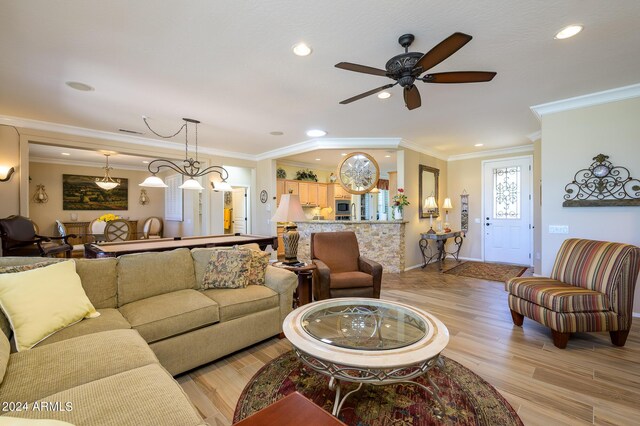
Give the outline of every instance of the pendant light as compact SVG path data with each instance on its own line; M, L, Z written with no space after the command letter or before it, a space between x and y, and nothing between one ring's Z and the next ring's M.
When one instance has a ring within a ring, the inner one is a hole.
M109 165L109 158L110 154L104 154L106 158L106 166L104 167L105 173L104 177L102 179L96 178L96 185L100 187L101 189L109 191L120 185L120 180L118 179L115 180L111 178L110 173L112 169Z
M187 178L179 188L182 189L202 191L205 188L195 179L213 172L219 174L222 180L220 183L212 184L215 190L229 191L231 187L226 181L229 175L226 169L221 166L212 166L202 169L198 157L198 135L197 131L200 121L188 118L183 118L184 123L174 134L166 136L159 134L152 129L147 121L147 117L143 117L143 120L148 129L156 136L166 139L174 137L181 133L184 128L185 134L185 158L181 166L170 160L164 159L157 159L150 162L148 168L151 175L144 180L139 186L144 187L169 187L156 175L163 168L167 168L176 172ZM189 125L195 125L195 158L189 157L188 138Z

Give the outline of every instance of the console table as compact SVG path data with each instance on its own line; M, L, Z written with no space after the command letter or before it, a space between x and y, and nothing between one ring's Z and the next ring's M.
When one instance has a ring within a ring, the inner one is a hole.
M463 243L463 237L461 231L452 231L445 233L421 233L421 237L419 244L423 259L423 263L422 268L424 268L435 258L440 262L439 267L441 272L443 269L443 263L446 256L449 255L459 261L458 257ZM456 250L452 252L446 252L446 243L449 238L453 238L456 246ZM436 242L437 251L432 251L428 244L431 239Z
M66 228L68 233L78 235L78 237L69 239L70 244L85 244L94 242L93 235L89 229L90 222L83 222L78 221L74 222L62 222ZM129 240L137 240L137 232L138 220L127 220L129 223L131 231L129 235Z

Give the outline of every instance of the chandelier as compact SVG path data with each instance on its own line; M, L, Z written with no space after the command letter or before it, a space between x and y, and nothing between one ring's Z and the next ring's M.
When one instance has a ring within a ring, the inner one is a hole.
M105 173L104 177L101 179L96 177L96 185L105 190L109 190L113 189L119 185L120 185L120 180L118 179L115 180L110 177L110 172L113 168L109 166L109 158L110 154L104 154L106 158L106 166L104 167Z
M181 166L170 160L164 159L157 159L150 162L147 168L152 175L146 178L139 186L146 187L168 187L161 178L155 175L163 168L167 168L176 172L188 178L179 187L180 189L201 190L205 189L195 178L201 177L213 172L220 174L221 182L212 183L214 191L231 191L232 187L226 182L229 176L227 170L221 166L212 166L202 169L201 164L198 159L198 135L197 131L200 121L188 118L183 118L184 124L174 134L167 136L159 134L152 129L147 121L146 117L142 118L148 129L155 135L162 138L167 139L177 136L184 128L185 134L185 158ZM189 124L195 125L195 159L189 156L188 137Z

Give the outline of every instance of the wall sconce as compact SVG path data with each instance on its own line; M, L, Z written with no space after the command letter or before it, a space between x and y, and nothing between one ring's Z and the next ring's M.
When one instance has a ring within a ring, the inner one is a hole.
M45 186L38 183L36 191L34 194L33 198L32 198L35 203L39 204L43 204L48 202L48 196L45 190Z
M150 203L150 199L145 189L141 189L139 200L139 204L144 206Z
M15 171L14 167L12 167L0 166L0 182L8 182Z

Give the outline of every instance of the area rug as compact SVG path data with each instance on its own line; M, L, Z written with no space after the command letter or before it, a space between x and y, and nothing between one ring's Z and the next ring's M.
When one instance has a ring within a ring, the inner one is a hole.
M521 276L527 269L527 267L512 265L467 261L444 272L444 273L458 276L462 276L476 278L493 281L505 282L511 278Z
M366 385L347 399L339 415L339 419L349 425L365 426L410 425L414 426L431 425L522 425L521 420L506 400L489 384L473 372L453 360L444 357L444 368L432 368L429 374L441 391L440 396L446 406L445 414L441 420L436 417L437 403L418 386L407 384L397 384L380 386ZM332 410L335 393L328 389L329 378L302 365L294 352L290 351L273 360L254 375L243 391L236 407L233 422L237 422L262 409L296 390L328 412ZM343 388L343 394L355 388L355 384L346 384ZM428 381L423 375L415 379L429 387Z

